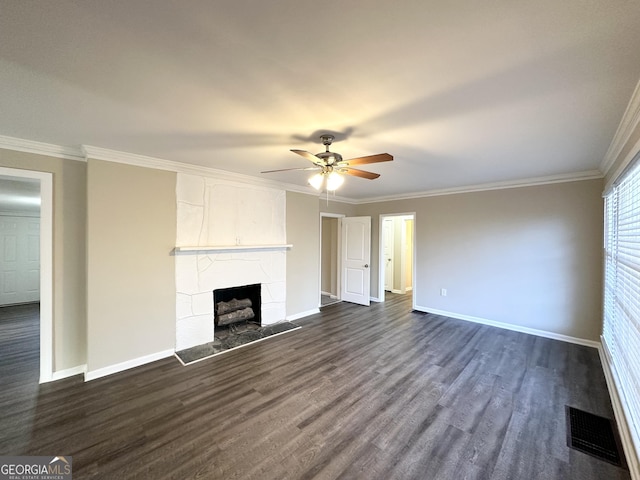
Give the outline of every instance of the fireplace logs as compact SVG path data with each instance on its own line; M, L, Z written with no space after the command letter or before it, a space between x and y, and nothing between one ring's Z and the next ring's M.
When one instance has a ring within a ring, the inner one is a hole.
M253 319L255 314L252 308L252 300L247 298L238 300L234 298L227 302L222 301L215 303L216 313L217 325L227 325L238 322Z
M214 320L214 327L222 327L222 329L226 329L240 323L249 321L258 325L262 324L261 311L261 284L254 284L228 287L213 290Z
M221 301L216 304L216 311L218 315L226 314L232 312L252 306L252 301L248 298L243 299L239 300L235 298L227 302Z

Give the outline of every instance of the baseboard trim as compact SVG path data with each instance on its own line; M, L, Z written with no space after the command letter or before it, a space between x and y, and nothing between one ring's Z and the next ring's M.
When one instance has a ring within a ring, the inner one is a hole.
M86 373L87 367L85 363L84 365L80 365L75 367L58 371L52 373L51 378L45 381L41 381L40 383L46 383L63 379L82 374Z
M415 305L414 309L422 312L435 314L486 325L504 329L538 336L580 345L587 346L594 348L599 348L600 342L541 330L486 319L462 314Z
M378 297L370 297L370 300L371 302L382 303L384 300Z
M632 480L640 480L640 467L639 454L634 445L631 434L624 405L619 394L617 375L611 361L611 357L605 341L601 336L601 344L598 349L615 417L617 423L621 441L624 451Z
M117 373L165 358L173 356L175 351L174 349L169 349L133 359L113 365L90 371L85 371L85 382L93 380L116 373Z
M307 311L302 312L292 315L286 317L286 320L289 321L297 320L308 316L316 314L320 312L319 308L315 308Z

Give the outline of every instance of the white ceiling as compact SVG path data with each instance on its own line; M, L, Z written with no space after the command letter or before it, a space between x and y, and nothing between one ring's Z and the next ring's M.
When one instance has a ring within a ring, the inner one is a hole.
M347 158L385 152L395 155L394 162L370 165L366 169L383 174L377 181L348 177L339 195L359 199L590 171L599 168L640 76L640 3L636 0L538 0L534 2L452 0L332 0L323 2L303 0L78 1L0 0L0 134L66 146L89 145L262 177L259 171L309 165L289 148L323 151L318 135L326 130L338 134L333 149ZM267 177L303 187L310 172L284 172Z

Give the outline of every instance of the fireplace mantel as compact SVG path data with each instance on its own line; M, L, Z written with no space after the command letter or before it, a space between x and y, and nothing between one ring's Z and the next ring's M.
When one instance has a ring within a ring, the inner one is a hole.
M245 251L272 251L287 250L292 248L293 244L271 244L269 245L232 245L210 246L185 246L175 247L174 252L177 254L183 253L206 252L222 252Z

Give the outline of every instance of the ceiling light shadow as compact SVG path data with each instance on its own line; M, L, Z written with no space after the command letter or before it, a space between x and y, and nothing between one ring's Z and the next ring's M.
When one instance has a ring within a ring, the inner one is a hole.
M574 90L582 84L596 81L599 73L593 69L586 68L586 62L582 62L585 66L585 71L576 84L575 66L576 59L584 55L588 49L583 45L576 45L550 55L530 60L490 74L430 96L426 96L365 120L358 124L358 134L367 136L383 131L404 128L488 109L494 109L507 105L525 101L534 98L569 90ZM561 70L567 70L567 75L557 75Z

